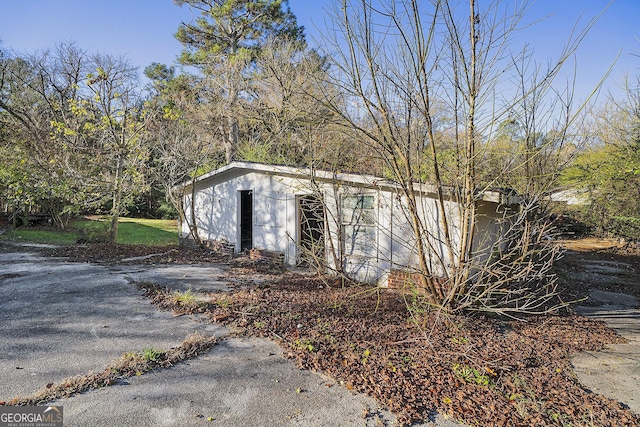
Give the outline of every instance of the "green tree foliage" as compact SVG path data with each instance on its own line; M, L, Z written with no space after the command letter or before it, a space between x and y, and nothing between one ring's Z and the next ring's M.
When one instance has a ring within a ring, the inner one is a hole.
M84 192L78 188L75 173L84 162L77 162L73 152L74 144L60 147L52 139L52 129L72 114L72 106L77 105L79 76L82 72L83 53L70 44L58 46L54 51L22 57L6 54L0 62L0 120L5 130L0 158L3 170L0 187L16 215L26 222L30 211L34 209L50 214L57 225L65 227L70 213L74 211Z
M187 5L201 12L202 16L193 23L182 23L175 37L186 46L180 58L180 63L199 66L209 63L212 57L224 56L228 60L232 60L236 57L256 57L266 41L273 38L304 42L303 27L298 26L295 17L290 11L286 0L177 0L173 2L179 6Z
M83 98L82 105L75 109L74 118L80 120L87 144L82 147L92 155L93 174L89 177L97 187L101 189L103 204L105 199L109 200L110 208L109 212L110 218L109 238L111 242L117 242L118 226L118 219L134 201L136 196L146 189L146 179L145 168L149 150L144 142L145 113L137 75L137 69L124 59L101 55L94 55L89 65L93 71L86 75L86 85L88 97ZM68 127L57 133L65 136ZM72 118L68 124L76 126Z
M230 162L236 158L242 132L238 118L243 101L254 77L255 61L267 41L272 40L285 40L297 42L302 50L304 46L303 27L298 26L295 17L290 11L286 0L174 0L178 6L186 5L202 14L195 22L181 24L175 36L185 47L180 59L181 63L197 67L202 73L203 90L200 95L209 98L209 102L217 117L216 123L219 137L225 149L226 162Z
M565 170L562 176L562 182L572 188L584 198L585 204L577 213L580 217L602 234L611 234L634 239L640 239L640 85L631 88L628 84L627 99L622 102L611 101L601 114L594 126L598 141L582 153L571 166Z
M83 209L97 209L107 205L111 216L110 238L114 241L117 237L117 219L138 192L145 188L144 169L147 154L143 143L144 115L137 79L137 70L122 58L100 55L89 56L72 43L58 44L54 50L22 57L15 56L3 61L0 77L0 112L3 125L14 130L2 147L8 154L2 158L4 169L1 186L14 207L27 212L33 207L50 212L57 224L63 226L69 215Z

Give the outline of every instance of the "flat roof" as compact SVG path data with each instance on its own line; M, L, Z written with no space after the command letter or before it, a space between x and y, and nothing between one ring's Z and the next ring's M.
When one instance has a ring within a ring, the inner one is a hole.
M324 182L340 182L359 187L388 189L389 190L398 190L402 187L397 183L388 179L371 175L336 171L329 171L318 169L305 168L240 161L235 161L227 165L197 177L194 183L199 183L218 178L222 178L228 174L236 174L243 171L248 172L259 172L268 175L274 175L305 179L312 179ZM521 198L512 189L488 189L481 192L479 200L504 205L514 205L521 203ZM415 190L423 194L437 194L437 186L424 183L414 183ZM189 181L174 187L178 189L189 188L193 183ZM454 189L450 187L445 187L446 194L451 197L454 193Z

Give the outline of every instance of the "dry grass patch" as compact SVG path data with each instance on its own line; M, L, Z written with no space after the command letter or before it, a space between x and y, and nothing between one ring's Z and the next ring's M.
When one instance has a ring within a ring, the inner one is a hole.
M145 347L142 352L128 352L113 362L102 372L76 376L68 378L57 384L51 383L29 396L20 396L8 401L5 405L16 406L40 405L55 400L70 397L87 391L104 387L115 384L120 380L135 376L140 376L147 372L161 368L168 368L185 360L194 358L201 354L210 350L219 340L214 337L197 333L187 336L180 346L167 351L163 351Z

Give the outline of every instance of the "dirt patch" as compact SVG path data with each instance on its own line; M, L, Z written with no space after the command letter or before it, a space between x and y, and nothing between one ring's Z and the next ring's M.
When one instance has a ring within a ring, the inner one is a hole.
M562 258L556 264L555 270L559 277L564 298L568 300L575 300L588 297L593 290L630 294L640 300L640 250L612 239L604 239L588 238L590 239L568 240L559 242L566 250ZM593 303L587 300L587 304Z
M617 239L612 239L598 238L592 237L594 238L587 238L568 240L562 240L558 241L565 249L574 251L583 252L608 251L617 250L623 246Z
M246 272L263 274L268 273L281 274L284 270L283 264L280 260L260 259L252 259L249 252L233 255L223 252L217 252L207 248L180 246L159 246L125 245L106 243L99 243L49 248L45 249L41 252L44 256L57 257L64 257L77 262L87 262L103 264L136 265L142 264L147 265L180 264L186 265L215 263L220 264L225 264L240 273Z

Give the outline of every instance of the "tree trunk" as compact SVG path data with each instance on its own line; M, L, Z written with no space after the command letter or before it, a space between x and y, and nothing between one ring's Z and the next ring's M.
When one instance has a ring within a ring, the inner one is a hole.
M195 185L196 179L194 173L194 178L192 178L191 187L190 213L191 220L191 224L188 224L189 226L190 233L194 239L194 240L197 245L201 245L202 243L201 238L200 240L197 224L197 220L195 212L195 194L196 196Z
M475 165L477 131L475 126L479 73L478 69L477 46L478 35L476 24L479 18L476 14L476 0L469 0L469 23L470 55L467 79L469 86L467 96L468 111L466 135L465 163L462 208L461 240L459 251L459 260L458 264L460 271L454 283L457 293L462 295L470 274L470 265L475 229L476 216L475 207L475 194L476 188Z
M225 144L226 163L228 164L232 162L236 159L237 155L237 151L239 142L239 125L237 119L233 115L229 115L227 120L228 126L227 132L228 132L227 138Z
M122 176L123 162L122 157L120 154L118 157L116 170L115 183L111 213L111 219L109 231L109 241L114 244L117 243L118 231L118 219L121 211L122 189Z

